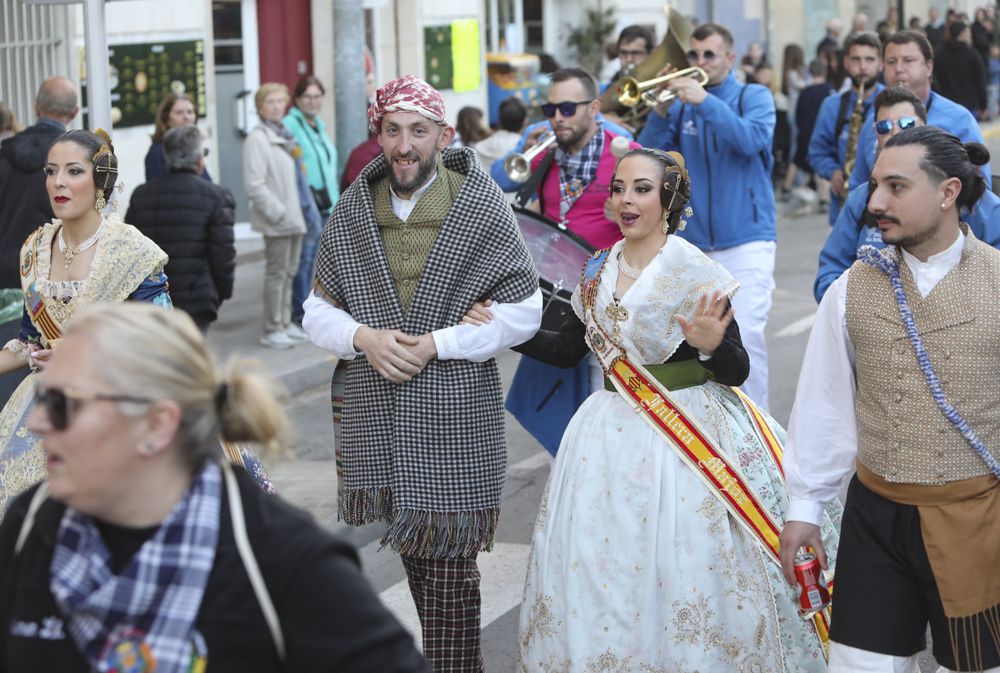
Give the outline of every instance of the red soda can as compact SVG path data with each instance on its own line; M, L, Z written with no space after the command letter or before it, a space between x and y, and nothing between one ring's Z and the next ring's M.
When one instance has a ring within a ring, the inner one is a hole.
M810 552L802 552L797 556L794 569L797 580L801 589L800 596L800 612L805 619L811 618L815 614L827 607L831 601L831 595L822 568L816 555Z

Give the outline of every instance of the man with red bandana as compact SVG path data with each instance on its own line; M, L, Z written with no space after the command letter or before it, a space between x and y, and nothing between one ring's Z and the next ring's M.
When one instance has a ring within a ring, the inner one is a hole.
M339 459L339 515L352 526L381 521L388 527L382 542L401 555L422 627L424 653L436 672L482 672L478 552L491 549L498 518L506 461L501 384L493 355L530 338L541 324L541 296L534 267L504 194L483 170L474 149L447 149L455 132L446 122L443 100L434 88L414 76L403 76L379 89L368 116L382 150L342 195L321 238L317 259L315 288L305 303L303 326L313 342L341 358L334 379L335 444ZM493 298L494 321L483 327L459 324L469 306L486 298Z

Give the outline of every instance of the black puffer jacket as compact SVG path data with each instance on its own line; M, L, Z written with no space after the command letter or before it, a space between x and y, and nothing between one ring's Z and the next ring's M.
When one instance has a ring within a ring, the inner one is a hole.
M188 312L202 328L216 319L219 305L232 294L235 265L234 233L233 233L235 199L229 190L201 178L192 171L180 170L170 172L138 187L132 194L125 220L159 245L170 257L166 269L170 284L170 293L174 306Z
M0 288L20 288L19 263L19 254L22 244L30 233L53 218L53 212L46 190L43 169L51 142L65 131L62 127L50 122L41 122L26 129L0 144Z

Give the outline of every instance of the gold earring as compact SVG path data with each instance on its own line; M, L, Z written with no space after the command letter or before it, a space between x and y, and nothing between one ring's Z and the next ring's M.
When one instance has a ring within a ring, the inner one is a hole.
M104 210L107 204L103 191L98 193L98 194L95 200L95 210L99 213L103 213Z
M661 226L662 232L664 234L669 234L669 230L670 226L669 221L669 212L664 212L663 222Z

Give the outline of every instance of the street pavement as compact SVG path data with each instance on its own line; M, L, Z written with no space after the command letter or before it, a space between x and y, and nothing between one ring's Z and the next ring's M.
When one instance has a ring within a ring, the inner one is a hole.
M235 297L224 304L209 333L209 344L222 361L236 354L258 360L286 393L285 404L297 435L287 456L266 461L281 496L311 512L321 525L350 541L358 549L365 572L385 603L419 641L419 625L399 558L388 550L379 551L379 540L384 530L381 524L352 529L336 519L336 483L328 384L336 360L310 344L283 351L270 350L257 344L261 329L263 261L261 241L239 227ZM532 529L551 462L549 454L508 415L506 421L509 453L501 519L493 553L479 555L482 578L483 611L482 618L484 657L488 673L510 673L517 670L517 622ZM779 217L774 300L767 331L770 360L770 412L780 423L787 423L805 347L817 307L811 293L819 251L828 230L825 214L811 214L795 218ZM510 384L519 356L509 351L497 356L505 388ZM991 153L1000 160L1000 125L984 128ZM928 653L923 654L920 672L931 673L937 669ZM343 610L346 606L330 606L330 610Z

